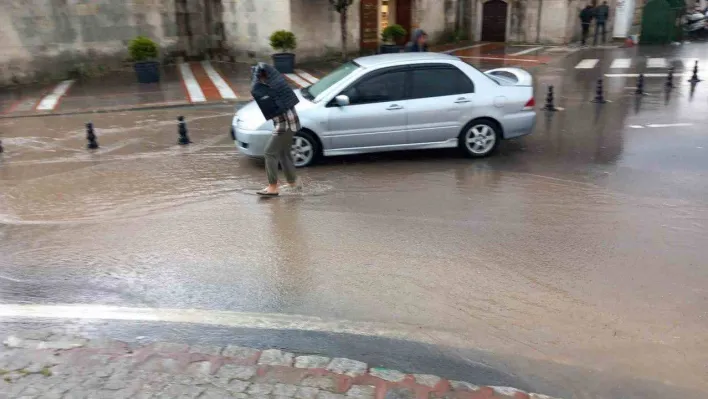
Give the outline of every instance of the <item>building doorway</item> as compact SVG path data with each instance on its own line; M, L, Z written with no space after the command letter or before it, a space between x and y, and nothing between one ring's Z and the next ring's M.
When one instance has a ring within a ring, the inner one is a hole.
M506 42L506 27L508 4L502 0L488 0L483 4L481 41L498 42Z
M360 51L377 51L379 43L379 0L361 0L360 5Z
M412 0L360 0L360 49L363 51L374 51L378 50L381 32L388 26L394 24L400 25L405 29L407 33L406 37L396 44L401 45L408 41L411 35L412 23L412 10L413 12Z
M412 27L412 0L390 0L391 2L395 2L395 23L402 26L406 30L407 34L403 43L398 44L403 44L410 40Z

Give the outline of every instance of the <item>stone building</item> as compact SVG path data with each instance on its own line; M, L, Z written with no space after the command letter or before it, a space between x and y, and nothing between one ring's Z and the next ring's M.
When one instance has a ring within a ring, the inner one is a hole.
M0 0L0 84L63 77L70 73L89 73L123 66L127 56L127 41L138 35L146 35L158 42L166 59L211 57L243 62L266 58L271 52L268 37L274 30L285 29L294 32L298 40L297 56L299 60L321 57L340 51L339 17L326 0L135 0L127 1L105 0ZM573 40L578 34L577 14L585 3L579 0L355 0L348 14L348 40L351 51L376 50L382 28L391 23L399 23L409 31L417 27L425 28L433 41L444 41L454 36L477 40L562 44Z

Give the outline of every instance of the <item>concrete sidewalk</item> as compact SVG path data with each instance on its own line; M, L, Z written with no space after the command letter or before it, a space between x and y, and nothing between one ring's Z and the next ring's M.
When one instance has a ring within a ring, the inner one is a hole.
M138 84L133 70L116 71L98 78L72 79L45 85L36 85L7 88L0 92L0 116L5 117L32 116L46 114L68 114L92 112L99 112L207 104L232 103L250 100L250 65L210 61L205 61L162 66L161 82L156 84ZM317 81L321 77L337 66L331 63L302 64L295 73L286 75L293 88L305 87Z
M205 104L227 104L250 100L250 64L213 61L201 61L162 66L161 82L156 84L139 84L131 68L112 72L101 77L81 79L69 79L59 82L5 88L0 91L0 118L28 116L120 111L126 110L174 107ZM454 54L478 68L484 70L506 66L520 67L532 70L566 54L572 50L558 47L510 45L499 43L470 43L463 42L431 47L432 51ZM305 87L314 83L337 67L340 63L336 61L314 63L299 63L295 73L285 75L293 88Z
M407 374L401 371L372 367L362 362L350 359L288 353L277 349L260 350L230 345L225 347L196 346L174 343L155 343L144 346L134 346L123 342L106 340L92 340L49 333L33 331L6 337L0 350L0 398L276 398L316 399L373 398L381 399L430 398L489 399L493 398L536 399L552 399L546 395L530 394L513 388L478 386L468 382L452 381L433 375Z

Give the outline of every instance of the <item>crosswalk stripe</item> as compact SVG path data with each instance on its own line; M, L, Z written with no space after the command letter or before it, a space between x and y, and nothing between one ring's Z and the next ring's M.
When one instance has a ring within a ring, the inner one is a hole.
M649 58L647 61L647 68L666 68L668 67L668 63L666 59L664 58Z
M535 47L517 52L509 54L509 55L513 56L517 56L526 54L541 50L545 47L541 46L539 47Z
M611 69L629 68L629 67L631 63L631 59L625 58L614 59L610 66Z
M223 99L236 99L237 97L234 92L228 84L222 77L214 68L208 60L200 62L203 68Z
M578 63L575 67L577 69L591 69L595 67L599 61L598 59L584 59Z
M61 82L47 95L40 101L35 110L46 111L50 111L55 109L61 97L65 95L74 82L74 80L66 80Z
M206 98L190 67L189 64L183 63L178 65L183 81L188 93L191 102L205 102Z
M308 73L304 71L300 70L296 70L296 73L301 77L309 82L314 84L315 83L319 81L319 79Z
M296 84L301 87L305 87L310 85L311 84L297 75L292 73L288 73L284 75Z

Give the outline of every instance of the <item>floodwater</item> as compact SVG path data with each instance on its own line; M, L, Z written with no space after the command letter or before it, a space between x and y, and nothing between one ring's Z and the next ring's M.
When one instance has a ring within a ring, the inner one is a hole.
M686 86L677 88L668 103L662 95L646 96L638 108L621 83L608 84L614 102L598 106L587 101L592 80L549 73L539 77L541 82L555 82L565 110L546 118L542 113L534 135L504 143L495 157L469 161L448 150L335 158L301 172L305 192L264 201L248 192L264 185L263 164L238 155L227 134L233 110L223 108L134 112L93 115L100 149L92 153L85 149L84 115L0 120L4 153L0 158L0 300L6 304L93 304L156 308L221 310L315 316L326 319L399 324L417 328L432 343L486 351L505 358L506 371L533 379L545 393L581 397L651 397L705 397L708 392L708 229L708 138L703 117L708 89L698 88L690 102ZM176 116L185 113L193 145L178 147ZM571 375L555 372L560 366L580 370ZM544 369L530 367L538 360L555 366Z

